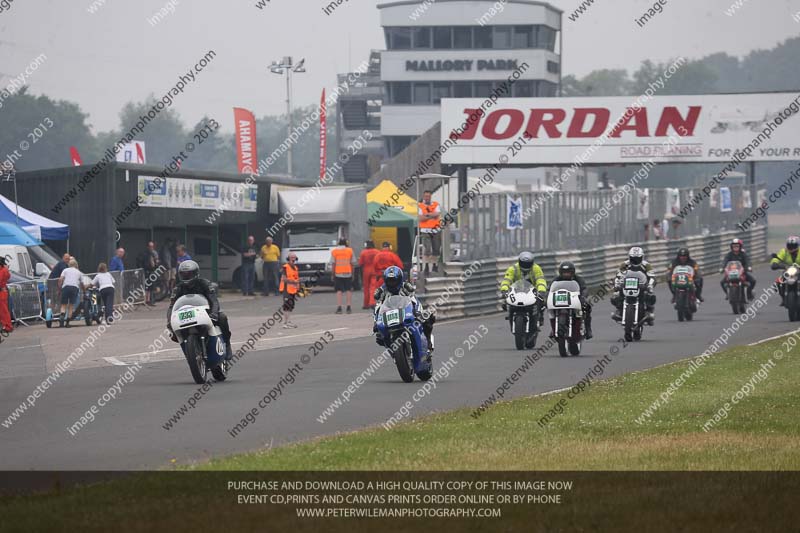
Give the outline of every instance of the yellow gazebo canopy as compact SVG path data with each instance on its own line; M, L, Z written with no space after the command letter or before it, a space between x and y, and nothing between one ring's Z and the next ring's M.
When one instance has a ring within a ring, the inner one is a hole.
M410 196L399 190L397 185L389 180L384 180L373 189L367 193L367 202L380 204L383 205L386 201L390 207L401 210L405 213L411 215L416 218L418 211L418 202Z

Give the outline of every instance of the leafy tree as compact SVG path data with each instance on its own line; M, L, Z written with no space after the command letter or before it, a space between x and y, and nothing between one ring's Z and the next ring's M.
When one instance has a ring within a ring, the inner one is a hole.
M5 99L0 114L2 125L0 132L0 158L5 160L7 154L16 158L15 167L20 171L65 166L70 166L69 146L84 147L84 152L91 154L96 152L96 144L86 123L87 115L81 111L78 105L67 101L55 101L44 95L36 97L28 94L27 87L22 87L18 92ZM24 150L21 144L28 148Z

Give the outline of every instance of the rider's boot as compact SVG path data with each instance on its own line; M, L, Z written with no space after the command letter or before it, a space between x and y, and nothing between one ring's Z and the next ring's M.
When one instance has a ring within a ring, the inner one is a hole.
M591 324L591 317L586 317L585 320L585 339L588 340L592 338L593 336Z

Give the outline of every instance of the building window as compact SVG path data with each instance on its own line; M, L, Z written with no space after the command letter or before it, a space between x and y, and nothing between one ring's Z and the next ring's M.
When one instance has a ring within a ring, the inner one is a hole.
M474 97L489 97L491 93L493 84L492 82L484 81L480 81L474 83Z
M494 35L493 48L498 49L507 49L511 48L511 34L512 34L510 26L494 26Z
M536 95L535 88L535 82L531 80L517 80L514 84L512 89L514 97L533 97Z
M415 137L411 136L390 136L386 138L388 151L390 157L394 157L402 151L407 147L414 141Z
M396 104L411 104L411 82L395 82L390 85L391 89L391 103Z
M427 49L431 48L431 27L419 27L412 29L413 41L413 49Z
M414 94L413 103L416 105L422 105L431 104L431 88L430 83L422 82L417 82L413 84L413 90Z
M411 29L407 27L394 27L387 29L387 37L389 41L389 50L396 50L411 49Z
M519 49L526 48L532 48L535 42L533 39L534 35L533 30L533 26L514 26L514 32L513 43L514 47Z
M554 51L555 47L556 30L546 26L540 26L538 33L538 44L537 48L540 48L552 51Z
M491 49L493 41L492 38L492 27L487 26L485 27L478 27L474 28L474 49Z
M547 63L547 70L549 73L558 74L559 72L560 66L558 62L548 60Z
M452 49L452 27L433 27L433 47L436 49Z
M454 82L453 87L453 96L456 98L469 98L473 96L472 91L472 86L471 82L462 82Z
M538 96L545 97L552 97L556 96L557 90L557 84L551 82L545 81L538 81Z
M453 29L454 43L454 48L459 49L470 49L473 47L472 42L472 27L456 27Z
M433 82L433 104L440 104L442 98L450 98L452 94L450 82Z

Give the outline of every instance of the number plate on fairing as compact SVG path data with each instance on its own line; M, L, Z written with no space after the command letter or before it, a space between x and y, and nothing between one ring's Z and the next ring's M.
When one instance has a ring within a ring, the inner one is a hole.
M391 310L386 313L386 322L387 326L394 326L400 324L400 310L396 309L395 310Z
M182 311L178 313L178 319L180 323L184 323L196 320L195 319L195 310L189 310L187 311Z
M554 296L554 306L559 307L566 307L570 306L570 294L567 292L557 292Z

